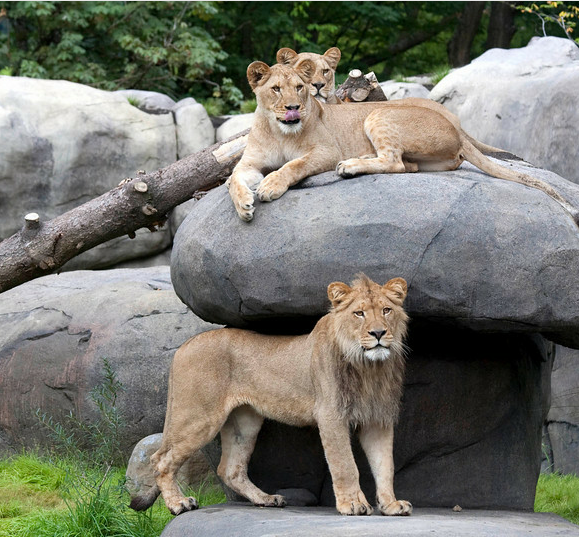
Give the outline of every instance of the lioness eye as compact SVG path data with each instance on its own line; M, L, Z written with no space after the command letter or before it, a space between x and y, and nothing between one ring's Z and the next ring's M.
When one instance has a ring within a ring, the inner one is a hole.
M276 86L272 87L272 89L275 93L279 93L280 91L280 87Z
M385 315L389 315L391 313L392 309L388 307L385 307L383 310L383 314Z
M302 90L304 86L303 85L299 85L296 87L297 91L301 91Z
M364 312L360 310L361 311L355 311L354 314L355 316L360 317L364 317Z
M324 76L325 75L329 74L330 70L328 69L324 69L323 72Z

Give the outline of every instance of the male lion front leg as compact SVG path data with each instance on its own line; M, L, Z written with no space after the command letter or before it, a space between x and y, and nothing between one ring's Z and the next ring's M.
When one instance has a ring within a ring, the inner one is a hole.
M376 482L377 503L381 513L388 516L403 515L411 515L413 508L410 502L403 500L396 500L393 487L394 477L393 444L393 426L385 427L378 425L365 425L360 431L359 438L366 455Z
M320 435L332 479L337 511L344 515L371 515L373 511L359 485L359 473L352 452L350 440L349 426L346 422L335 420L318 420Z

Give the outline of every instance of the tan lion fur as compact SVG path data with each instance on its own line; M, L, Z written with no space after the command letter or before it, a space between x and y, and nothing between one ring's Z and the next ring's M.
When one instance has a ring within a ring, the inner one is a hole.
M160 491L168 508L175 514L197 508L196 499L184 497L176 482L177 471L193 452L201 448L221 432L222 457L217 473L230 488L259 506L284 506L283 496L265 494L248 479L247 466L264 417L299 426L318 426L332 478L338 512L350 515L370 514L373 510L360 488L358 472L351 449L350 429L356 427L376 481L377 505L383 515L409 515L413 507L409 502L396 500L394 493L393 428L397 418L402 391L405 359L404 346L408 319L402 305L408 291L403 278L394 278L381 287L362 275L350 286L338 281L328 285L328 295L333 307L320 319L310 334L298 336L280 336L262 335L251 331L225 328L203 333L187 341L176 353L171 367L166 418L161 448L150 458L156 475L157 489L146 497L134 499L131 507L144 510L151 505Z
M264 202L279 198L291 187L306 177L334 169L343 177L373 173L394 173L455 170L465 159L490 175L540 189L564 207L578 223L579 212L550 185L536 178L500 165L484 156L478 148L494 149L478 142L464 132L457 117L440 104L430 100L414 98L383 102L345 103L338 105L323 104L313 98L307 88L315 69L314 63L306 59L294 67L278 64L271 67L262 62L254 62L247 68L248 79L258 103L254 121L244 153L227 183L237 214L245 221L252 220L254 212L254 188L259 199ZM286 121L288 110L299 115L299 120Z
M336 47L332 47L322 55L315 53L305 52L299 54L290 48L283 48L278 51L276 55L276 61L280 64L296 67L300 65L302 61L307 60L314 62L315 69L310 81L311 93L314 97L322 102L326 102L330 104L338 104L342 102L335 95L335 71L341 57L341 51Z

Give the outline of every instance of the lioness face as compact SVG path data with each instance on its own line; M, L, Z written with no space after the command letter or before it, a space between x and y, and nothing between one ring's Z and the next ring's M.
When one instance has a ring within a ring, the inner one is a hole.
M337 65L341 57L341 51L336 47L332 47L322 55L314 53L297 53L293 50L289 48L283 48L278 51L276 57L278 63L294 67L298 67L305 60L313 61L315 69L310 82L310 94L322 102L326 102L330 95L334 93L335 85L335 73Z
M314 69L312 62L304 61L298 69L278 64L271 67L262 62L253 62L248 68L247 74L249 82L256 96L258 106L263 110L267 111L270 116L270 120L275 123L284 134L296 134L300 132L304 121L307 115L307 104L310 97L308 89L308 84Z
M336 315L340 316L341 329L338 335L342 352L347 360L354 362L363 360L374 361L388 360L392 351L399 353L404 351L403 341L406 335L408 318L402 306L407 290L406 282L401 278L396 278L381 286L364 277L354 281L353 288L341 282L333 282L328 288L328 294Z

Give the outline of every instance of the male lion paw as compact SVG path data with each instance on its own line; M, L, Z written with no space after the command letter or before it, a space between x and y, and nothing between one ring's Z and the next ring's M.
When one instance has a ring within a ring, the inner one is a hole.
M257 189L257 195L261 202L269 202L279 198L287 191L287 187L283 181L280 178L277 172L273 172L266 176Z
M174 515L178 515L188 511L196 510L199 506L197 500L193 497L188 497L180 500L171 505L167 505L170 511Z
M354 516L363 515L370 515L373 513L373 509L371 505L366 502L354 501L348 502L343 502L337 505L337 510L343 515L356 515Z
M392 516L407 516L411 514L413 510L413 506L410 502L402 500L398 500L393 502L386 506L381 505L379 506L380 510L383 515Z
M284 497L280 495L266 495L263 499L263 501L258 501L260 502L253 504L260 507L286 507L286 501Z

